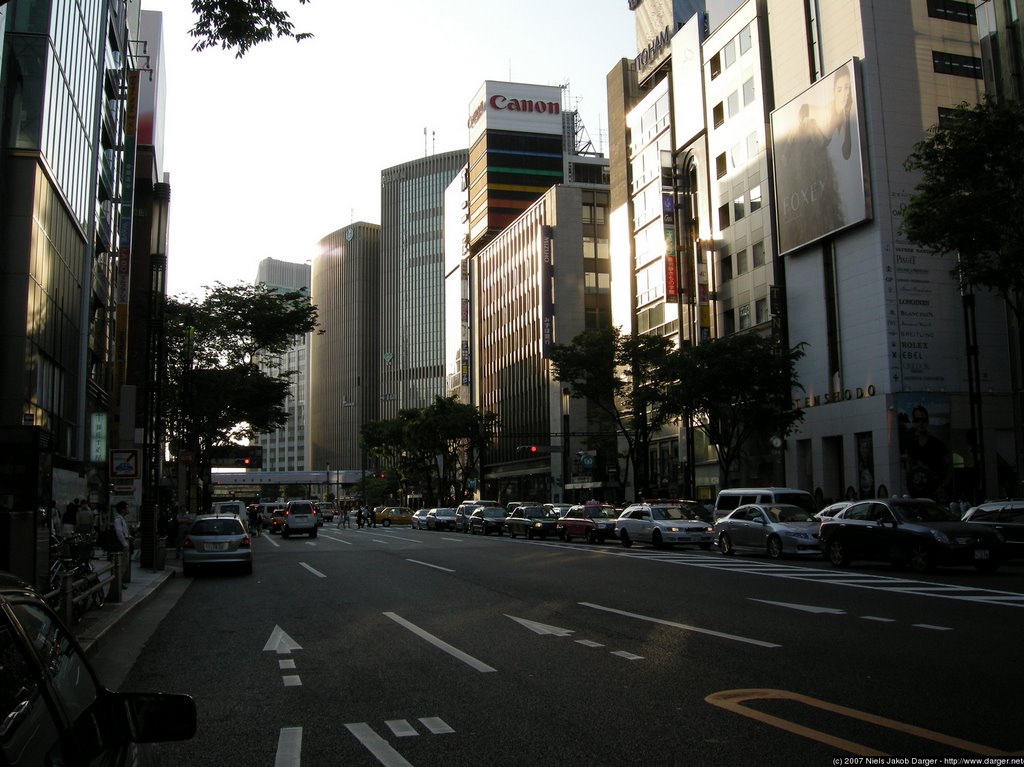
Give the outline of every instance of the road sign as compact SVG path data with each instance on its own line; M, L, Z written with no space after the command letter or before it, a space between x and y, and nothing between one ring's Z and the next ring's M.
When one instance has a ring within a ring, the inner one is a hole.
M109 450L109 463L110 477L113 479L133 479L139 477L139 450Z

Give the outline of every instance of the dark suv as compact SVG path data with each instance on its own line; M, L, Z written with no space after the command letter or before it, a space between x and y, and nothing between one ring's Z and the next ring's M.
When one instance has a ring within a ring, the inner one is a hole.
M998 533L981 525L963 522L947 508L927 499L879 499L854 503L834 516L823 521L820 527L821 550L835 567L847 566L853 560L887 561L920 572L931 570L936 565L973 565L981 571L991 572L997 569L1003 557L1003 540Z
M192 739L196 728L196 705L188 695L155 693L120 693L106 689L96 675L82 649L37 592L15 576L0 571L0 699L0 764L137 764L140 756L138 744Z

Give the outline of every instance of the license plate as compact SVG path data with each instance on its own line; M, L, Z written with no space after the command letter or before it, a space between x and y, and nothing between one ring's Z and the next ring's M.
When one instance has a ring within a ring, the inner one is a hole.
M974 552L974 559L979 560L989 560L990 556L989 550L985 549L976 549Z
M206 550L211 551L228 551L228 543L211 543L206 545Z

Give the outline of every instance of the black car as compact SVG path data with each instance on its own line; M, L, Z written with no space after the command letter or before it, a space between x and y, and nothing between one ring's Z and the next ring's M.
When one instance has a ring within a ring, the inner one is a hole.
M927 499L900 498L856 502L820 525L820 541L823 554L836 568L847 565L854 560L885 561L920 572L931 570L936 565L972 565L983 572L994 572L1004 556L1002 536L980 525L963 522L947 508Z
M1004 556L1008 559L1017 559L1024 558L1024 500L1011 500L987 502L968 510L963 518L964 522L983 526L996 531L1004 537Z
M469 519L469 527L470 533L474 534L481 533L485 535L495 532L499 535L502 535L504 531L505 511L499 507L479 507L473 511Z
M522 535L531 539L535 537L546 538L548 534L555 534L558 517L555 513L541 505L535 506L520 506L505 518L504 523L505 529L511 537Z
M147 763L147 753L136 744L189 739L195 734L197 715L193 698L179 694L114 692L103 687L80 646L36 591L19 579L7 573L0 573L0 755L3 764L32 765L57 764L123 765Z

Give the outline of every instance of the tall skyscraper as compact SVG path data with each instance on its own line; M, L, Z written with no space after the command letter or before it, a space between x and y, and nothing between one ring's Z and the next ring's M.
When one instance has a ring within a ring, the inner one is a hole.
M295 371L290 392L285 405L288 414L287 423L275 432L259 435L254 443L263 447L263 469L267 471L306 471L306 425L309 388L309 377L310 335L295 338L292 346L274 365L277 370ZM258 265L255 281L279 292L305 290L308 295L311 285L311 268L309 264L290 262L266 257Z
M444 246L443 215L445 190L466 162L467 151L458 150L425 157L386 169L381 174L380 285L379 291L381 356L379 366L382 418L394 418L401 408L420 408L432 404L435 397L445 395L444 364Z
M312 266L312 301L318 307L322 333L313 334L310 341L310 356L307 471L322 471L330 465L332 471L364 469L364 462L360 447L361 428L366 422L381 418L379 378L381 356L379 328L381 313L386 310L379 302L380 266L380 225L357 222L341 228L321 239Z

